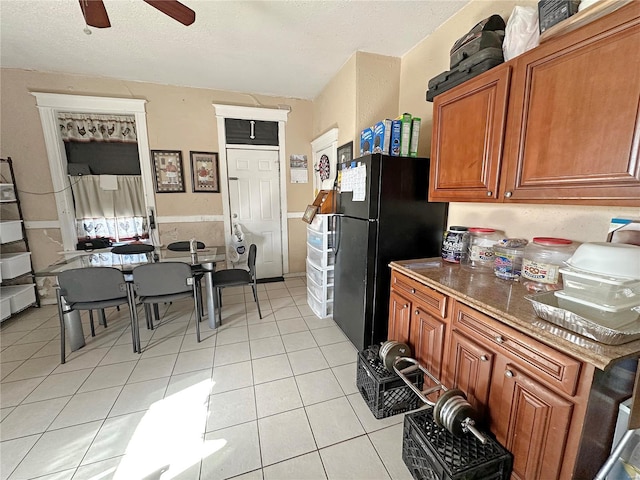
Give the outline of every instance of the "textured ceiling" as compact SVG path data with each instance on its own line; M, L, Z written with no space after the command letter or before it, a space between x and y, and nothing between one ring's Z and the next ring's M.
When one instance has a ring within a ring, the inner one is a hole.
M357 1L258 1L182 0L197 13L195 24L185 27L140 0L103 0L113 27L105 29L91 28L92 35L84 34L85 23L78 0L0 0L0 63L3 67L91 75L139 81L308 99L314 99L356 50L401 57L463 6L469 0Z

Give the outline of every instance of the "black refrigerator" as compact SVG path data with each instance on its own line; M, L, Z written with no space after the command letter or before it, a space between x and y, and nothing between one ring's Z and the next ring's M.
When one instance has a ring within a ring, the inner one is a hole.
M354 160L347 165L341 165L340 183L334 229L336 237L334 242L335 268L333 318L358 350L387 339L390 282L390 271L388 264L392 261L439 256L443 234L446 227L448 203L428 203L429 159L385 156L381 154L372 154Z

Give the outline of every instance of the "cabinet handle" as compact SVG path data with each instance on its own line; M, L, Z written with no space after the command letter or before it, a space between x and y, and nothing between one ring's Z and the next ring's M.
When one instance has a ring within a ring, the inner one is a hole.
M504 340L502 336L499 335L495 337L495 339L496 343L501 344L505 341Z
M409 308L409 304L404 304L403 309Z
M513 193L511 191L507 191L504 196L507 198L510 198L511 197Z
M510 378L514 377L514 373L512 371L508 370L505 371L505 376Z
M485 362L489 359L488 358L486 355L482 355L480 358L480 361Z
M419 315L419 310L415 310L415 315Z
M491 191L487 191L487 197L491 197L493 194L493 192Z
M416 291L413 287L411 290L412 295L413 294L417 293L416 292Z
M255 139L255 121L251 120L250 123L250 139Z

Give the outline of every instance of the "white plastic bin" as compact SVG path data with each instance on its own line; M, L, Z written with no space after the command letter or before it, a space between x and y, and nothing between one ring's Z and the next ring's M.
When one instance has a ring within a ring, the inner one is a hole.
M323 252L312 247L311 245L307 244L307 257L309 261L321 268L326 268L333 265L335 261L333 251L329 250L330 251Z
M327 317L332 315L333 311L333 302L322 301L313 296L309 288L307 288L308 295L307 297L309 305L311 309L318 317L323 318Z
M10 317L11 315L10 297L6 296L5 298L4 294L0 299L0 321L2 321Z
M307 278L312 280L315 283L319 285L333 285L334 281L334 271L333 267L329 267L325 269L321 269L316 266L307 259L307 271Z
M325 250L333 246L334 236L334 232L322 233L313 230L309 229L307 231L307 243L315 248L322 250Z
M31 268L30 256L30 252L22 252L18 253L6 253L0 254L0 270L2 278L7 279L15 278L26 273L30 272Z
M7 220L5 221L0 221L0 243L7 243L23 239L22 238L22 220Z
M0 202L6 202L15 201L16 198L13 184L9 183L0 183Z
M27 284L23 285L19 285L2 287L0 289L0 296L3 298L9 298L10 304L10 310L12 314L18 313L30 305L35 303L36 298L35 295L35 284Z
M331 223L331 219L334 215L326 214L316 214L311 222L308 226L308 230L309 229L319 232L325 232L330 231Z
M308 289L316 299L319 299L323 301L333 301L334 290L333 286L325 286L317 284L310 279L308 279L307 286Z

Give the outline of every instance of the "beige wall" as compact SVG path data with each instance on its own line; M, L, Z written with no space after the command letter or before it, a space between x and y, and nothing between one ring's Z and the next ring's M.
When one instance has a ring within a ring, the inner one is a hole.
M150 149L169 149L182 151L185 173L186 193L156 194L157 216L223 215L221 193L192 193L189 151L219 151L214 103L275 108L279 103L292 106L286 128L286 157L282 163L287 170L287 202L289 213L303 212L312 197L312 183L290 185L288 155L303 154L311 158L310 142L312 138L311 125L313 115L312 102L303 100L125 81L103 78L57 74L9 69L1 69L0 106L2 117L0 128L0 155L13 157L20 189L29 192L52 192L52 185L41 124L32 91L84 95L145 99ZM192 233L208 242L212 239L217 243L224 238L222 222L160 224L159 229L162 239L189 238ZM57 261L56 252L61 250L59 229L35 229L29 233L36 270ZM24 193L21 197L25 218L30 221L57 221L57 212L53 195L32 195ZM290 247L290 272L304 271L304 258L299 249ZM290 243L304 243L306 239L300 230L293 228L289 235ZM313 177L309 161L309 178Z
M601 241L605 239L609 220L616 216L640 218L640 208L544 205L502 205L475 203L451 203L449 210L449 225L457 225L495 227L504 230L508 236L531 239L535 236L556 236L569 238L578 241ZM453 17L432 34L417 45L402 58L401 66L399 110L409 112L423 119L418 152L420 156L430 156L432 117L432 103L426 102L425 97L428 80L449 68L449 49L454 42L481 20L495 13L507 19L516 4L536 6L537 2L532 0L510 1L494 1L472 0Z

